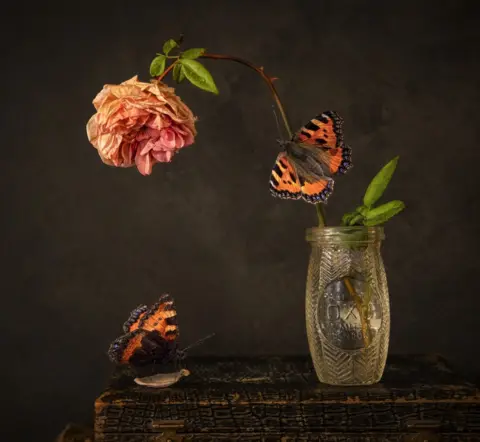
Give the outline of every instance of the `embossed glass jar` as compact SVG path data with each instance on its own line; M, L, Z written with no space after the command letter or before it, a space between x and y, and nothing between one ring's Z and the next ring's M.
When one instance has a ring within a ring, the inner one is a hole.
M369 385L379 381L383 374L388 349L390 325L389 299L386 275L380 249L384 234L382 227L320 227L307 229L306 239L312 245L308 271L306 295L306 321L309 346L316 373L320 381L332 385Z

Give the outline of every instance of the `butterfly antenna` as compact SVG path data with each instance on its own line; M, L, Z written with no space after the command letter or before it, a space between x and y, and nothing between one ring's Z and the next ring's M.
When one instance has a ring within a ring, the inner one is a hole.
M272 104L272 108L276 123L277 129L279 136L279 140L282 140L283 138L279 122L277 114L275 110L275 106L273 105Z
M182 349L183 354L184 353L193 347L199 345L208 339L214 336L216 334L214 333L200 339L192 344Z

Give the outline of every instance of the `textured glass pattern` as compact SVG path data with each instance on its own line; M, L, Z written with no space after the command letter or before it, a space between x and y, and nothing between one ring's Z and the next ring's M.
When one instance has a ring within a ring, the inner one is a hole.
M379 227L336 227L334 228L315 228L307 230L307 239L311 245L311 252L308 271L306 297L306 317L308 341L315 370L320 381L332 385L366 385L378 382L383 374L388 348L390 324L389 299L386 275L380 251L380 245L383 238L383 229Z

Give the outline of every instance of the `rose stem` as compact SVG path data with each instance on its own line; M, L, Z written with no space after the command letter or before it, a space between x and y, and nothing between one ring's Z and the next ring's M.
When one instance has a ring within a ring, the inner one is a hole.
M165 70L161 75L156 77L157 82L158 81L162 81L165 76L173 69L176 64L177 64L178 60L174 60L176 61L174 62L167 68Z

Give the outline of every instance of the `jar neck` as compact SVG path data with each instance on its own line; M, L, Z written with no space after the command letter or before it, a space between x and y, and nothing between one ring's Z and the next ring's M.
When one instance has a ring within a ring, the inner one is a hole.
M361 226L349 227L343 226L341 227L315 227L307 229L306 234L306 240L317 245L350 245L365 246L371 244L380 244L385 237L383 227L367 227Z

